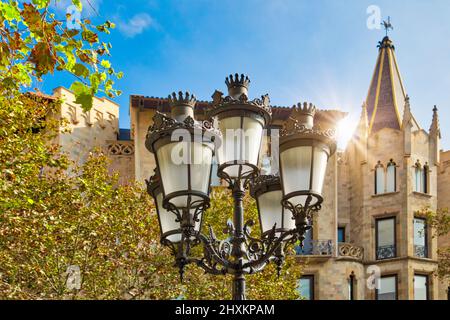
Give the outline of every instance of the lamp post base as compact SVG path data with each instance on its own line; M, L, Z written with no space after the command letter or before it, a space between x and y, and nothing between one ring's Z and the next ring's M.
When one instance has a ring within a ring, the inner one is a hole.
M244 274L236 274L234 275L233 284L233 290L232 299L235 300L246 300L245 291L245 278Z

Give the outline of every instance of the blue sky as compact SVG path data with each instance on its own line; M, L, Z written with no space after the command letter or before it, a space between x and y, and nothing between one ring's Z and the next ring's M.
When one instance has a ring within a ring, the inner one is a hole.
M290 106L300 101L313 102L318 108L348 110L351 124L358 119L362 103L365 99L377 57L377 44L384 35L384 30L367 28L368 8L371 4L379 7L383 18L390 16L395 29L389 33L396 47L397 58L407 92L411 98L412 111L423 128L428 129L431 121L433 104L438 106L443 139L442 148L450 150L450 0L407 0L385 1L343 0L298 1L267 0L215 1L185 0L167 1L141 0L90 0L96 11L85 6L84 15L89 15L94 22L110 19L118 25L108 40L113 44L111 61L116 69L124 72L124 78L117 83L117 88L123 91L123 95L115 100L120 106L120 127L129 128L129 95L134 94L165 97L174 90L189 90L202 100L208 100L215 89L225 91L224 76L236 72L248 74L251 78L250 97L256 97L269 92L273 105ZM46 92L60 85L68 87L73 79L60 75L46 79L41 89ZM62 0L58 7L64 7L66 0Z

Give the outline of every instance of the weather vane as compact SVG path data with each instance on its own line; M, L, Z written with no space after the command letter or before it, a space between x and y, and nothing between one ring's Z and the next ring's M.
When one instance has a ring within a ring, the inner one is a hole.
M390 20L390 16L388 16L388 20L386 21L384 21L380 24L385 28L386 34L386 38L388 35L389 28L391 30L393 30L394 29L392 25Z

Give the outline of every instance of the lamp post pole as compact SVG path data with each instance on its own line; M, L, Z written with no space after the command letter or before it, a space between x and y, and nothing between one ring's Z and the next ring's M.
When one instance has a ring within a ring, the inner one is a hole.
M236 267L233 282L233 300L245 300L245 276L243 270L244 258L246 253L244 245L245 239L243 227L244 223L244 216L243 199L245 194L245 190L242 181L236 180L232 187L232 194L234 201L233 221L235 230L234 231L233 248L232 255L235 259Z

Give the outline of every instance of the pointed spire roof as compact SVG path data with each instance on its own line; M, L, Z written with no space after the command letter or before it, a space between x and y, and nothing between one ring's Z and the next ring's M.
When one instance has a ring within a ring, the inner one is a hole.
M391 40L387 36L378 44L379 52L378 57L373 75L366 100L367 111L367 115L369 123L369 133L375 132L383 128L401 129L404 109L404 102L406 97L406 93L401 76L395 55L395 48Z

